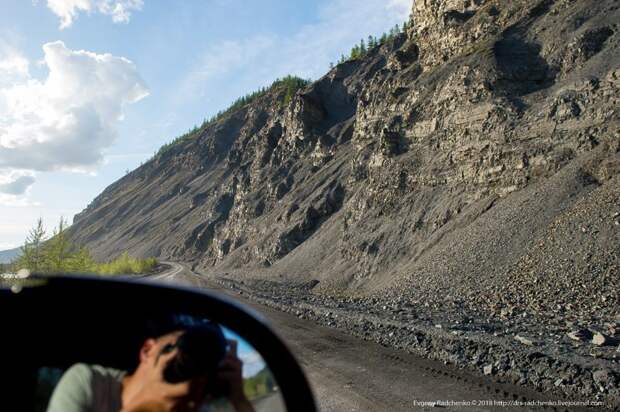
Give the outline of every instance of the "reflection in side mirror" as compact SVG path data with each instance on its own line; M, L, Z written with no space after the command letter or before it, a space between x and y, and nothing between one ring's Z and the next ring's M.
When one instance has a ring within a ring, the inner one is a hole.
M273 375L258 351L237 334L206 319L200 319L184 314L170 314L156 319L147 319L143 345L135 351L140 363L130 371L92 364L76 363L64 371L44 366L39 369L37 375L37 410L53 412L77 411L81 405L90 405L106 403L108 410L144 410L149 404L171 402L174 410L217 411L285 411L284 403ZM174 401L166 401L167 391L175 391ZM185 388L179 387L183 382L187 384Z
M37 353L26 362L9 362L8 370L14 369L13 379L0 378L2 396L10 400L19 391L33 400L31 408L25 408L22 401L19 410L61 412L96 411L258 411L315 410L311 393L298 365L281 342L258 317L237 305L222 298L201 292L140 283L81 278L53 278L26 281L20 288L0 289L0 309L5 313L18 313L19 308L34 302L53 308L35 317L24 316L21 322L44 337L55 331L55 339L37 352L30 352L36 341L21 335L13 344L0 343L0 349L21 352L20 356ZM106 296L115 296L113 308L105 305ZM89 308L81 312L85 317L76 317L75 307ZM19 331L19 321L15 320L14 329Z

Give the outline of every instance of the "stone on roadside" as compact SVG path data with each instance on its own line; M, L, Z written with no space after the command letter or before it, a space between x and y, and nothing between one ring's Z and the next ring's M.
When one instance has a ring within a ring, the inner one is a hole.
M592 373L594 382L604 387L609 387L617 385L618 379L617 375L612 371L608 369L600 369Z
M517 335L515 335L514 339L523 344L529 346L535 346L536 344L537 343L533 340L529 338L523 336Z
M609 346L619 343L616 341L618 340L599 332L596 332L593 336L591 341L593 345L600 346Z
M512 316L513 312L513 309L511 308L505 307L507 308L502 308L500 312L500 316L503 318L507 318Z
M487 365L483 367L483 371L484 375L491 375L493 372L493 365Z
M573 340L583 342L591 339L593 335L591 331L587 329L581 329L573 331L572 331L567 334L568 337Z

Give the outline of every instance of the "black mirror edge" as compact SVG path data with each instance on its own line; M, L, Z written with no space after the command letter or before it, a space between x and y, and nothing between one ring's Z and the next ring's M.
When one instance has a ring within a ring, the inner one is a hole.
M228 297L206 290L200 290L184 286L165 284L145 279L133 279L125 277L118 279L87 275L59 275L50 276L34 275L29 278L44 280L46 289L58 294L59 297L70 296L86 286L93 288L99 293L105 293L106 289L129 288L126 292L140 293L141 298L148 293L154 298L167 294L163 306L170 305L170 310L179 310L205 317L224 325L248 340L261 355L269 366L278 384L288 411L317 412L314 395L298 361L283 341L271 327L266 319L255 311Z

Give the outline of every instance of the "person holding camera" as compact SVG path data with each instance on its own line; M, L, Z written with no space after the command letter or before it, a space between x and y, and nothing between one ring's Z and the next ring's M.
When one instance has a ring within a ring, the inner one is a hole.
M186 412L204 411L204 401L225 396L237 412L254 412L254 408L243 392L242 362L237 355L237 341L226 340L219 326L211 323L200 325L172 331L159 336L146 339L139 351L139 363L132 375L116 369L78 363L67 370L56 387L49 403L48 412L165 412L177 411Z

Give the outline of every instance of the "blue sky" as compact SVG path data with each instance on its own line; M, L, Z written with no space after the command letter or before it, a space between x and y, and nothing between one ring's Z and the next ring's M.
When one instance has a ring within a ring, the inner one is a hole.
M235 340L237 343L237 356L243 361L243 368L242 373L244 378L248 378L254 376L264 368L266 364L262 356L255 348L239 335L227 328L222 327L225 337L230 340Z
M108 185L149 158L159 147L228 105L237 98L289 73L314 80L325 74L331 61L335 61L355 43L371 34L377 35L406 20L413 0L263 0L259 2L250 0L2 0L3 11L0 15L0 250L20 245L37 218L42 217L48 227L55 225L62 215L70 220Z

